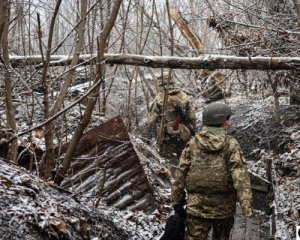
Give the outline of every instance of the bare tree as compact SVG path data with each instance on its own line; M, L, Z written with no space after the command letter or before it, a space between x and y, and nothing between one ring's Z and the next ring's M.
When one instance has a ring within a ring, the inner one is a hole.
M86 127L90 121L96 101L97 97L99 93L99 87L97 87L91 95L87 104L85 112L77 127L68 147L64 160L63 160L61 168L59 168L54 179L55 183L60 184L64 178L65 174L69 168L74 154L76 150L76 147ZM109 37L111 31L117 18L118 13L122 0L115 0L112 9L111 13L98 39L98 50L97 59L98 65L96 75L95 83L99 82L97 81L103 82L105 77L104 74L105 65L104 64L104 53L107 45L107 41Z
M13 93L12 86L9 69L9 52L8 41L9 41L8 37L9 31L10 9L9 0L5 0L1 1L0 8L0 36L3 58L0 54L0 59L3 65L4 71L5 98L6 110L7 120L7 124L11 133L14 134L17 132L17 126L15 116L15 110L13 104ZM15 161L17 161L17 139L11 142L9 150L8 159Z
M41 23L40 18L38 13L37 16L39 28L39 42L40 50L43 60L42 83L43 98L44 110L44 118L47 119L50 117L50 104L49 99L50 85L48 71L50 59L52 45L54 29L56 19L61 4L61 0L57 0L49 28L49 34L47 46L45 55L44 57L44 52L42 42L42 36ZM46 162L42 165L44 165L40 174L46 178L50 177L49 176L49 171L46 169L53 169L55 160L54 151L54 146L53 139L54 131L52 127L53 126L51 123L46 127L45 140L46 150L44 158Z
M1 16L0 21L0 39L1 41L2 37L4 30L7 20L8 16L8 10L9 6L8 4L8 0L2 0L4 1L0 1L0 11L1 15L0 16Z
M86 19L87 11L87 0L81 0L81 8L79 7L80 16L80 20L78 25L76 29L75 42L74 52L72 58L69 69L67 72L61 88L56 100L52 107L49 102L49 92L50 82L47 81L47 70L49 67L50 56L51 52L52 40L54 34L55 24L61 2L62 1L57 1L56 5L50 25L50 31L48 39L48 43L46 53L46 58L43 63L43 70L42 77L44 85L43 89L44 93L45 116L45 120L56 114L60 109L63 103L64 99L68 92L69 86L71 85L74 74L76 70L75 66L76 66L79 60L79 56L84 42L84 35ZM45 136L46 150L44 160L40 166L41 174L46 180L50 177L51 173L55 166L54 143L54 134L55 122L51 121L46 126L46 132ZM41 42L40 44L40 50L43 54L43 48ZM40 35L40 42L42 37Z

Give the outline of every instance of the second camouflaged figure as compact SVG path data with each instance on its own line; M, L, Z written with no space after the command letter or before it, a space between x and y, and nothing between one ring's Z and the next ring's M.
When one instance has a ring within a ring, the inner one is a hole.
M196 129L196 118L194 109L187 95L176 86L172 78L168 79L168 74L164 73L163 78L160 83L160 91L156 96L151 106L149 116L146 123L146 129L155 133L158 138L163 111L163 105L165 92L167 91L168 95L168 100L165 109L164 129L161 143L159 147L160 155L171 161L171 163L177 166L180 156L186 144L194 133ZM169 87L166 90L168 80L169 80Z
M206 240L209 232L213 227L213 240L224 240L229 239L231 230L233 226L237 199L240 203L245 217L252 217L252 196L250 180L245 159L238 143L236 139L228 135L226 130L231 126L230 120L231 110L229 106L222 103L212 103L207 106L203 113L203 129L193 137L183 152L175 176L175 181L172 187L172 200L175 211L181 211L186 203L186 211L187 215L186 224L187 229L186 240Z

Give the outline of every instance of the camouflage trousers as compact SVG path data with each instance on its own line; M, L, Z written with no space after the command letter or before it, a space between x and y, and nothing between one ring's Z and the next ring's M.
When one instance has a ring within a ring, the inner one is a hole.
M212 233L212 239L215 240L229 240L230 236L230 233L234 223L234 216L228 218L222 219L206 219L198 217L188 215L186 222L187 231L186 234L186 240L206 240L208 239L208 235L212 227L213 230Z

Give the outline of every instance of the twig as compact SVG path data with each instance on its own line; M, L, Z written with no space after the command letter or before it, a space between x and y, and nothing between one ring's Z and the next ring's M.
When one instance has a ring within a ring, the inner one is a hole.
M93 85L85 94L69 106L64 109L60 111L56 114L52 116L45 121L37 125L36 126L26 130L16 135L15 135L8 140L0 144L1 145L5 143L9 143L13 141L13 140L30 132L34 130L42 127L55 119L67 111L80 102L84 99L96 88L102 83L102 79L101 79Z

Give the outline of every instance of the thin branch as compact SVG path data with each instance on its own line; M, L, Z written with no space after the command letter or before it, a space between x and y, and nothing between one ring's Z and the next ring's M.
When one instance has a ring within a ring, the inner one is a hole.
M0 143L2 144L3 143L9 143L15 139L28 133L32 131L40 128L51 122L57 118L61 115L66 112L79 103L83 100L96 88L101 84L101 79L93 85L84 95L74 102L69 106L63 109L43 122L37 125L22 132L15 135L8 140Z

